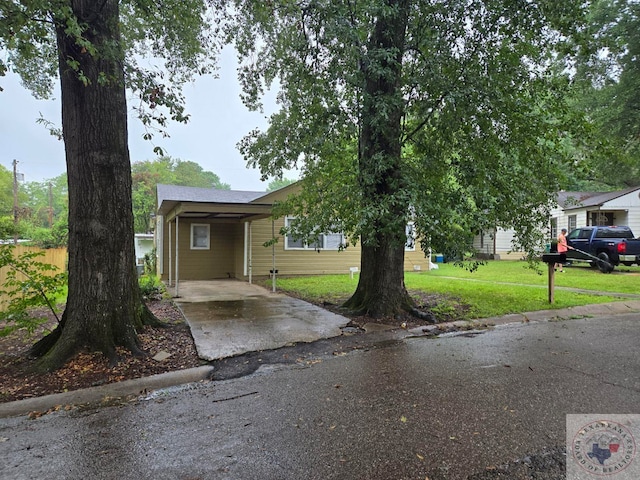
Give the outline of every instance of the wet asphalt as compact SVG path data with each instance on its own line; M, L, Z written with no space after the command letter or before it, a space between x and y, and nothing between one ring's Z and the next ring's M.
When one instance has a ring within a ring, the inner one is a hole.
M110 406L77 408L51 413L32 420L25 416L0 419L0 479L372 479L470 480L564 478L565 415L571 413L640 413L640 315L635 313L584 319L507 325L488 330L441 337L398 338L388 333L345 337L269 352L257 352L214 364L214 380L158 390L134 399L114 400Z

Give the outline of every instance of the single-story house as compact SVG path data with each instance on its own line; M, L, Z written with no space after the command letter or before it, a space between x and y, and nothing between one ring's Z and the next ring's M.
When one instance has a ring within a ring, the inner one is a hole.
M563 191L558 193L556 206L550 212L549 224L545 226L550 241L557 238L559 232L562 228L566 228L568 232L578 227L602 225L624 225L629 226L636 236L640 236L640 185L623 190L610 192L575 192ZM513 252L512 241L514 237L512 230L497 229L490 232L482 232L474 238L474 248L484 256L491 258L518 258L522 257L522 252Z
M281 228L295 219L290 217L273 219L272 214L273 203L284 200L301 187L296 183L273 192L261 192L211 189L158 184L157 188L156 245L158 271L163 281L173 284L176 280L202 280L232 278L251 281L253 276L268 277L275 271L278 275L349 274L360 267L360 245L351 246L341 251L339 247L344 241L340 232L328 232L322 235L316 244L309 245L288 235L283 237L280 233ZM431 264L413 238L408 238L404 266L405 270L427 270ZM265 246L274 237L277 241Z

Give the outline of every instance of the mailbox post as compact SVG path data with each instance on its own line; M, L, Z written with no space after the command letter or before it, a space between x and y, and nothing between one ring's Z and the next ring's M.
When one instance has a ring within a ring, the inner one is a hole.
M554 294L555 280L554 276L555 272L555 263L564 263L566 260L566 253L546 253L542 255L542 261L548 265L548 300L550 304L554 304Z

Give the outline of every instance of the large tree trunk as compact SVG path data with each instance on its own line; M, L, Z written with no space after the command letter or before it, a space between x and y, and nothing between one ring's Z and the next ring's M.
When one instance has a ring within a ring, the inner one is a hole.
M401 122L404 104L401 90L402 60L410 0L388 0L378 13L376 23L367 48L367 56L362 68L365 79L359 153L359 180L362 190L366 222L362 239L361 273L356 291L344 306L357 312L374 316L392 315L404 310L412 310L414 305L405 288L403 267L406 238L405 229L410 207L401 159Z
M60 327L33 348L33 353L42 356L38 363L39 370L57 369L82 347L102 352L113 362L117 359L116 347L120 346L139 354L136 329L142 325L143 319L149 312L143 305L137 282L135 267L130 160L127 141L127 116L122 57L118 27L119 15L118 0L95 2L91 0L71 0L71 5L80 25L86 23L88 27L83 34L101 53L94 55L65 31L66 24L58 24L57 32L62 99L62 119L66 156L69 192L69 283L67 304Z

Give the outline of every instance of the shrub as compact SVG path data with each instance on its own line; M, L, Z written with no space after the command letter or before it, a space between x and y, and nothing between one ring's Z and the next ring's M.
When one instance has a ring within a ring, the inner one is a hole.
M14 245L0 245L0 267L7 267L6 279L0 290L0 295L4 299L0 316L4 323L0 329L0 336L5 336L18 329L25 328L30 335L40 325L46 322L46 317L33 316L34 308L39 307L46 307L52 312L58 322L60 322L56 309L56 299L64 294L68 275L64 272L56 273L58 269L56 266L37 261L36 258L44 254L40 252L25 252L17 256L14 255Z
M156 274L156 269L157 265L156 256L156 250L154 247L151 252L144 254L144 275L155 276Z
M161 295L165 290L164 285L160 281L159 277L155 275L144 274L139 277L138 282L139 286L142 296L146 298L155 295Z

